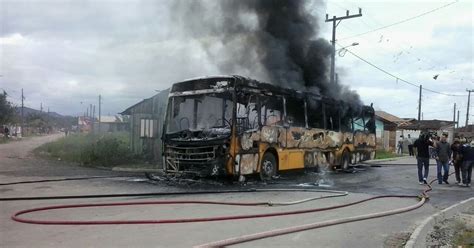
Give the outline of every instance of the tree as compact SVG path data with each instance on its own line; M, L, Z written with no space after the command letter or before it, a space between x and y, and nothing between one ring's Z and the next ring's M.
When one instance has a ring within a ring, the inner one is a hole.
M14 109L11 103L7 99L7 94L4 90L2 95L1 93L0 96L0 124L6 124L12 121L14 117Z

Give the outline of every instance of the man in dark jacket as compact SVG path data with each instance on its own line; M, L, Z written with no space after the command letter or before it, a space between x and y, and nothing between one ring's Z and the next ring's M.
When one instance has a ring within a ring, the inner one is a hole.
M420 137L416 140L414 144L414 148L416 148L416 154L418 171L418 175L419 183L422 184L427 184L427 179L429 171L429 161L430 157L429 150L429 146L433 146L433 142L430 139L429 134L425 133L420 135ZM423 174L423 170L424 168L424 172Z
M469 143L471 144L466 144L461 147L460 152L462 154L463 158L462 171L461 170L462 178L462 186L469 187L471 184L472 173L472 169L474 162L474 140Z
M461 178L460 174L462 165L462 155L460 154L460 150L462 145L459 138L457 136L454 140L453 144L451 145L452 155L453 167L454 165L456 182L459 186L461 183Z
M451 147L449 143L447 141L447 135L443 134L440 139L436 144L435 150L436 154L437 168L437 175L438 183L440 184L444 183L449 184L448 180L449 174L449 162L451 158Z

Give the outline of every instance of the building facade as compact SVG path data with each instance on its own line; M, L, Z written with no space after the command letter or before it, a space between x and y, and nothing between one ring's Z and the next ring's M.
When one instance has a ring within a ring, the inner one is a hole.
M133 153L137 155L142 156L146 159L154 162L159 165L161 165L162 159L161 139L164 119L166 111L166 107L169 90L165 90L149 98L141 101L123 111L121 114L129 117L130 137L130 148Z

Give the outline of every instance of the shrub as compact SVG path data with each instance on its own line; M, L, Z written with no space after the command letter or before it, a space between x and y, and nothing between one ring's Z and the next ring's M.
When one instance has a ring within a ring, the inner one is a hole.
M47 156L54 158L59 158L66 161L77 162L87 165L91 165L112 166L131 162L133 158L132 154L128 148L128 143L129 137L127 133L112 133L110 134L97 135L89 134L73 134L55 141L43 145L38 148L37 152L42 153L46 153Z

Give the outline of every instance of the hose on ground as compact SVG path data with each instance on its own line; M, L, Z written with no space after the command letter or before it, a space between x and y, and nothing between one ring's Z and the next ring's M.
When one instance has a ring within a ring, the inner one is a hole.
M432 191L432 184L438 179L434 179L425 185L427 188L417 197L421 200L419 202L411 206L392 210L369 214L350 217L326 221L307 224L303 225L295 226L279 229L272 230L254 234L245 235L208 243L196 246L194 246L198 248L211 247L223 247L247 242L282 235L318 228L347 223L383 217L401 213L409 211L414 210L424 205L424 204L429 198L428 192ZM455 172L449 174L450 177Z
M27 219L19 216L28 213L58 209L100 207L128 206L133 205L158 205L181 204L206 204L221 205L244 206L280 206L298 204L314 200L335 197L347 196L348 192L327 190L297 189L260 189L238 190L212 191L176 192L150 193L124 194L91 195L71 196L30 197L10 198L0 198L0 201L31 200L60 199L94 198L113 197L134 197L138 196L179 195L227 193L270 192L295 191L332 193L333 195L314 197L292 202L250 202L246 203L238 202L204 201L151 201L123 202L92 204L80 204L60 205L29 209L16 212L12 217L13 220L20 222L34 224L57 225L88 225L133 224L162 224L218 221L270 217L301 214L317 212L341 208L355 205L381 198L417 198L421 200L418 203L408 207L381 212L309 224L291 227L237 237L205 244L197 247L218 247L232 245L265 238L333 225L358 221L392 215L405 212L416 209L422 206L429 197L428 194L432 189L431 184L437 179L435 179L426 184L427 188L418 196L410 195L391 195L377 196L349 203L320 208L314 208L292 211L286 211L269 213L245 215L222 216L203 218L194 218L151 220L123 220L101 221L72 221L56 220L57 221Z
M341 193L348 194L348 192L342 191L329 190L307 189L263 189L249 188L247 189L225 190L211 190L189 191L160 192L131 193L103 194L81 195L72 195L50 196L40 196L18 197L8 197L0 198L0 201L25 201L48 200L77 199L105 198L113 198L136 197L147 197L188 195L215 194L243 193L260 192L264 192L271 191L275 192L282 191L314 192L341 194ZM331 197L330 195L325 198Z
M201 245L195 247L201 248L208 247L221 247L233 245L251 241L261 239L297 232L318 228L341 224L358 221L377 218L401 213L409 211L416 209L420 207L425 203L426 199L422 198L418 203L411 206L398 209L375 213L331 220L296 226L268 231L259 233L246 235L213 242Z
M21 184L43 183L48 182L56 182L67 181L84 180L101 179L116 178L131 177L129 176L89 176L87 177L77 177L65 178L49 179L37 180L25 181L21 181L5 183L0 183L0 186L14 185Z
M147 201L125 202L82 204L59 205L23 210L15 213L11 218L18 222L33 224L56 225L90 225L147 224L165 224L176 223L199 222L204 222L230 220L269 217L298 214L328 210L332 207L324 208L310 209L295 211L289 211L270 213L245 215L223 216L204 218L174 219L150 220L124 220L102 221L65 221L59 220L55 221L45 220L38 220L22 218L20 216L28 213L52 210L57 209L85 208L96 207L108 207L142 205L198 204L215 205L250 206L283 206L299 204L310 201L322 199L347 196L348 192L343 191L325 190L299 189L254 189L251 191L238 191L234 190L230 191L219 191L219 193L266 192L301 192L324 193L331 193L332 195L321 196L308 198L302 200L289 202L246 202L248 203L236 202L208 201ZM363 200L352 204L353 205L368 200ZM350 206L347 203L338 207ZM203 192L194 192L200 194Z

